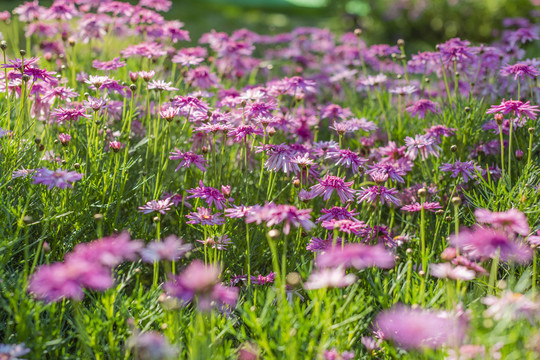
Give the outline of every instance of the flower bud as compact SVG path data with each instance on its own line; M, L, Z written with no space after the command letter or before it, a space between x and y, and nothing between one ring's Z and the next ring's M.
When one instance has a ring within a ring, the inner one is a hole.
M462 204L462 201L460 197L456 196L451 199L453 205L458 206Z
M503 114L497 113L499 114L495 114L494 117L496 122L499 126L503 124Z
M278 238L280 234L279 230L275 229L271 229L273 230L268 231L267 236L272 239L274 239Z
M515 151L515 156L517 160L521 160L522 159L524 154L522 150L519 149Z

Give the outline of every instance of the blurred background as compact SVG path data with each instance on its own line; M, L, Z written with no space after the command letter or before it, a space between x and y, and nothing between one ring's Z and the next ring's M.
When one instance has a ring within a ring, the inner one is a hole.
M474 42L488 42L496 38L501 28L502 19L506 17L526 17L538 23L540 12L540 0L173 0L172 10L164 16L170 19L179 19L186 24L185 28L190 31L192 39L197 39L202 34L212 29L228 32L244 27L260 33L270 34L288 31L297 26L310 26L325 27L337 32L350 31L358 27L363 29L369 44L384 43L393 43L400 38L406 39L409 50L430 50L438 43L453 37L465 38ZM0 9L10 10L22 2L14 0L0 0ZM41 0L39 4L46 5L52 1Z

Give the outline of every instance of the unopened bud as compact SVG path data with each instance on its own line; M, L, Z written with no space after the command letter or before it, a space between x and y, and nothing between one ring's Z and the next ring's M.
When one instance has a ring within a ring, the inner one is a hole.
M462 204L462 201L460 197L456 196L451 199L453 205L458 206Z
M419 189L417 193L419 197L423 197L422 198L426 196L427 194L427 190L424 188L420 188L422 189Z
M272 239L276 239L280 234L279 230L275 229L271 229L273 230L268 231L267 236L268 234L268 237Z
M451 151L451 152L455 153L457 150L457 146L456 145L452 145L450 149Z

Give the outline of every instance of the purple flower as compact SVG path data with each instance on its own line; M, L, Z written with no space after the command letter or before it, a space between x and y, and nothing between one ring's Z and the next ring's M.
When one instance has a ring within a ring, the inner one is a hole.
M453 346L459 343L465 335L467 326L466 322L458 318L449 316L445 313L428 311L419 309L411 309L401 305L397 305L391 309L384 311L378 314L375 322L377 327L383 332L384 338L392 340L399 346L406 349L420 349L427 348L436 349L446 345Z
M88 243L82 243L75 246L73 251L66 256L66 262L86 262L94 264L98 264L110 268L114 268L125 260L136 261L138 253L143 246L142 242L138 240L131 240L130 236L126 231L120 234L102 238Z
M167 198L163 200L152 200L148 202L143 206L139 207L139 212L146 214L148 214L154 212L158 212L164 215L168 211L170 210L172 205L169 198Z
M353 274L346 274L344 267L338 267L336 268L325 268L317 270L312 273L308 279L304 284L305 289L309 290L327 288L339 288L348 286L354 283L358 278Z
M518 75L522 81L525 76L533 80L540 74L536 68L532 66L525 63L517 63L513 65L507 65L502 68L500 72L502 76L509 76L514 75L514 80L517 80Z
M416 134L414 138L410 137L406 137L405 142L407 149L406 156L410 158L411 160L415 160L418 156L419 153L422 160L426 160L430 154L436 157L440 157L439 156L440 147L435 143L435 138L425 135L420 135Z
M145 248L140 250L140 254L143 261L151 263L157 262L162 260L173 261L180 259L184 254L192 249L192 244L184 244L183 240L171 234L162 241L155 241L148 244Z
M20 357L28 354L32 350L26 348L24 343L19 344L0 344L0 359L5 360L23 360L24 358Z
M394 196L399 192L395 189L391 188L390 189L379 185L380 186L362 187L358 194L358 202L367 202L371 203L379 201L383 204L389 204L399 205L400 203L399 199Z
M353 217L358 214L352 210L348 210L349 204L345 207L339 207L335 206L330 209L322 209L321 212L326 215L320 216L316 221L316 223L333 220L334 219L339 220L343 220L350 219L348 220L359 221Z
M354 200L354 195L355 191L351 188L353 181L349 182L345 182L345 180L339 177L327 174L327 176L319 181L319 184L312 186L310 191L315 197L324 194L323 198L326 202L329 198L335 190L342 203L345 203L349 201Z
M287 174L292 171L294 173L300 172L300 168L298 164L298 157L295 157L296 151L292 150L288 145L284 144L278 145L267 145L263 147L257 147L256 152L260 152L266 150L268 158L265 163L264 166L267 170L278 171L280 170Z
M169 160L182 160L178 166L174 171L178 171L181 167L188 168L193 164L194 165L203 172L206 171L205 164L206 166L206 161L202 155L198 155L192 152L187 151L183 152L175 147L175 151L170 152Z
M219 190L212 187L206 187L201 179L199 182L199 187L192 189L186 191L192 195L186 198L200 198L205 200L210 208L214 203L218 210L222 210L228 201L225 197Z
M410 113L412 117L418 115L418 118L423 119L428 111L436 114L439 113L438 104L431 101L427 99L420 99L406 108L406 111Z
M365 173L371 176L372 174L379 173L386 174L393 181L403 183L405 182L402 176L406 175L406 171L400 168L397 163L383 162L379 163L376 163L372 165L368 165L368 169Z
M517 118L521 118L523 115L530 119L536 120L537 114L535 113L539 111L538 106L534 106L530 105L530 102L523 103L522 101L518 100L512 100L505 101L504 98L500 105L492 105L490 109L485 113L487 114L500 113L504 115L511 113Z
M443 64L447 67L451 67L454 66L454 63L462 64L466 65L471 63L474 59L474 54L476 53L476 49L469 47L470 42L459 38L453 38L442 44L438 45L442 60Z
M83 175L74 171L68 171L60 169L54 171L44 168L40 168L42 169L37 169L33 179L33 184L44 184L50 189L57 187L61 189L69 188L73 188L73 183L82 179Z
M224 218L220 217L221 213L212 214L210 209L202 207L198 207L196 212L192 212L185 216L191 220L186 222L188 224L200 224L204 226L215 226L224 224Z
M221 250L227 250L228 245L232 243L231 239L226 235L222 235L224 236L209 237L204 240L195 240L198 242L203 244L208 247L212 249Z
M85 114L85 109L78 106L74 108L65 108L59 107L56 109L52 110L51 115L55 116L58 123L62 123L68 121L75 121L82 117L83 118L90 118L90 116Z
M99 70L116 70L125 66L126 62L121 61L119 56L117 57L112 60L108 61L93 60L92 65L93 67Z
M165 291L170 295L182 300L185 305L196 299L199 310L210 310L213 301L222 304L235 305L238 293L238 288L227 288L219 283L220 270L216 267L212 266L205 266L200 260L195 260L183 270L181 274L168 281L164 286Z
M274 272L270 272L269 274L265 276L263 275L251 276L251 280L253 284L262 285L270 284L274 283L276 273Z
M331 247L333 243L333 238L323 239L324 238L319 238L313 237L309 242L306 247L306 250L313 252L325 251ZM336 241L336 246L340 247L343 242L344 242L342 238L337 238Z
M436 212L437 210L442 208L440 204L435 202L425 202L421 204L417 202L416 203L404 206L400 209L403 211L412 212L420 212L423 208L428 211L432 212Z
M524 236L528 235L530 230L527 218L524 213L516 209L511 209L505 212L492 212L486 209L477 209L474 214L479 223L489 224L496 228L508 231Z
M459 247L469 257L473 259L478 259L482 261L499 256L502 261L515 261L519 263L526 263L531 260L532 254L531 249L523 243L510 239L505 233L491 229L475 228L472 230L464 229L459 232L459 236L451 235L450 243L454 246Z
M367 160L358 156L358 154L348 149L329 149L325 158L329 159L334 160L337 166L344 166L347 168L352 168L352 173L356 174L364 168L364 164L368 161Z
M324 359L327 360L351 360L355 358L355 353L352 351L345 351L341 353L340 354L336 348L332 348L331 350L325 350L324 353Z
M315 225L311 220L311 209L299 209L291 205L277 205L273 203L268 203L261 207L254 209L253 212L246 217L246 223L251 223L255 222L258 224L265 222L267 227L274 226L283 222L283 233L288 235L292 225L297 228L302 227L305 231L310 231Z
M466 182L476 177L476 166L474 161L469 161L463 162L456 160L454 164L447 163L443 163L440 167L441 171L448 172L452 172L451 176L456 179L460 174L463 178L463 181Z
M390 268L394 267L394 258L393 254L389 252L381 245L370 246L361 244L346 244L341 247L337 247L329 249L324 253L317 257L316 263L319 268L344 266L346 268L352 267L359 270L369 267Z

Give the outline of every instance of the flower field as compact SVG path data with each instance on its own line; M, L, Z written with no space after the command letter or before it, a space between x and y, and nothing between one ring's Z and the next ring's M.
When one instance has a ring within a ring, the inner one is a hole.
M298 27L287 33L260 34L241 28L228 33L211 30L195 40L180 20L167 20L170 0L141 0L136 4L110 0L56 0L46 7L34 0L0 14L0 170L0 359L411 359L535 359L540 357L540 304L537 248L540 244L539 81L540 69L538 12L504 20L495 42L483 44L453 37L426 52L408 51L407 41L375 45L361 29L340 33L316 27Z

